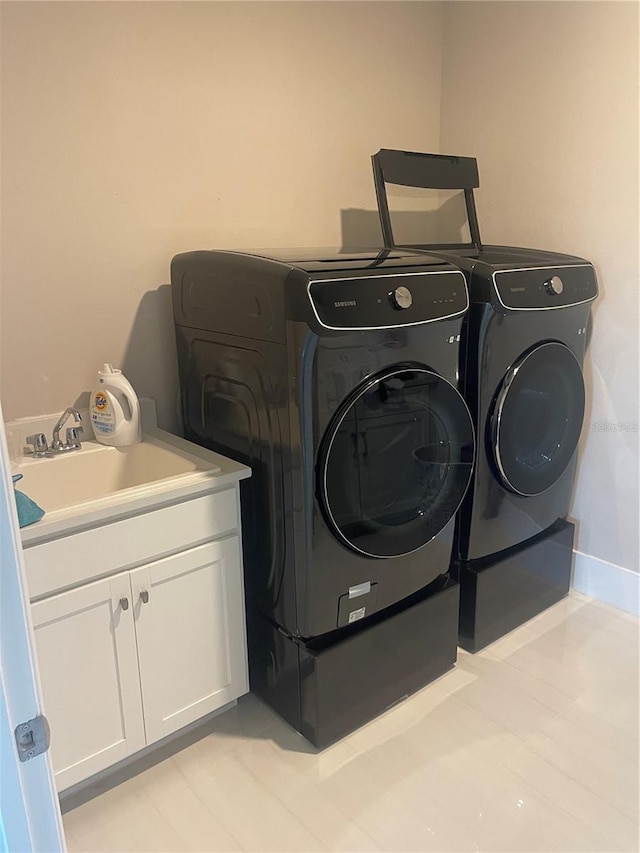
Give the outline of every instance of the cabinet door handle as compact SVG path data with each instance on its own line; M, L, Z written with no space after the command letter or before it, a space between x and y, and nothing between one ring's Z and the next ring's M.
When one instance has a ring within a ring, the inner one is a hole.
M144 590L140 592L140 597L141 599L143 604L145 604L149 602L149 592L145 590Z
M123 611L124 611L128 610L129 606L129 602L127 597L124 597L120 599L120 605Z

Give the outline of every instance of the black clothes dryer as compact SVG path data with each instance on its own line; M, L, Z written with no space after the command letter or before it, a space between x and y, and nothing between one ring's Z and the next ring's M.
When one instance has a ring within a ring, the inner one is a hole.
M451 570L461 583L460 645L472 651L478 650L566 595L570 584L574 526L567 521L576 467L576 452L585 410L585 392L582 371L592 301L598 296L594 267L582 258L532 249L481 245L472 189L479 185L476 159L382 149L373 157L374 175L385 244L395 245L385 184L397 184L434 190L463 190L465 197L470 242L415 246L457 264L466 274L471 304L462 333L462 387L477 429L478 447L473 480L458 517Z
M468 407L457 389L459 336L468 301L464 275L447 261L401 251L282 250L259 253L199 251L178 255L172 260L171 272L185 436L191 440L245 462L254 472L241 491L251 687L316 746L326 746L455 665L459 587L448 574L456 513L471 478L475 435Z

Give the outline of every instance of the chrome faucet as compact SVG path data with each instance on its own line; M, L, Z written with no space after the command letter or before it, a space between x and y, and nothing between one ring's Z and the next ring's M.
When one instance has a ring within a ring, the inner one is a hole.
M26 443L31 446L25 449L25 455L42 458L82 448L79 436L83 431L82 426L77 426L83 421L77 409L69 407L61 415L54 427L51 446L49 446L44 433L39 433L26 437ZM66 429L66 444L60 438L60 432L65 423L70 416L74 417L76 426L70 427Z
M70 416L73 416L76 424L80 424L82 421L81 415L76 408L68 407L62 414L53 429L53 435L51 449L54 453L61 452L68 450L78 449L81 445L78 437L78 433L83 431L81 427L67 428L67 443L63 444L59 436L60 430Z

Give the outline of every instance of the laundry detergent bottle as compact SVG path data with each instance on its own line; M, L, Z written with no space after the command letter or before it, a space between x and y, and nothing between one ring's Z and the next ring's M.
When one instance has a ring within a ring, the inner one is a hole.
M107 445L119 447L135 444L142 440L140 409L139 401L131 385L119 369L115 369L111 364L104 364L102 370L98 371L98 384L91 396L91 421L96 440Z

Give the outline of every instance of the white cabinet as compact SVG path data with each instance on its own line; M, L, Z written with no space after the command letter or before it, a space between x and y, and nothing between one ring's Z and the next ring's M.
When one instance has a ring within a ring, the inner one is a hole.
M62 790L126 757L145 746L145 740L132 608L125 610L120 602L131 597L128 574L123 574L56 595L32 605L32 617L46 714L51 728L51 755L58 789Z
M147 742L156 741L231 701L248 690L247 681L244 620L241 616L244 606L240 567L240 553L238 536L199 547L140 568L130 574Z
M235 487L24 549L31 601L45 713L51 726L51 752L58 790L64 790L229 703L248 691L248 680L238 493ZM109 575L93 581L97 572Z

